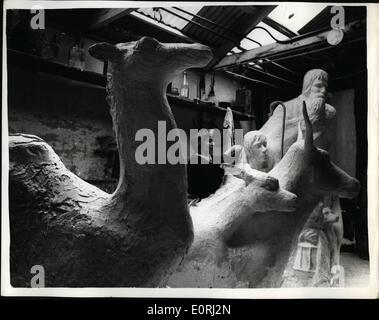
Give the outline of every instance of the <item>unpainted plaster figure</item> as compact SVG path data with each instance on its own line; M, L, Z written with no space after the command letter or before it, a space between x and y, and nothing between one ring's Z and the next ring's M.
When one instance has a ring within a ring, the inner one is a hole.
M244 137L244 149L246 156L246 160L249 165L254 169L262 171L268 171L269 162L267 151L267 140L266 136L259 131L251 131L246 133Z
M140 143L135 140L136 132L143 128L151 129L157 137L158 121L166 121L167 130L177 127L166 98L166 87L171 79L191 67L203 67L212 59L212 53L208 47L197 44L165 44L151 38L144 37L138 41L114 45L103 43L93 45L89 50L91 56L108 61L107 95L120 157L120 179L114 194L108 194L85 182L68 170L49 145L37 137L26 135L10 136L10 232L11 242L10 253L11 285L16 286L30 286L30 270L33 265L43 265L46 273L45 285L51 287L113 287L156 286L163 278L168 276L183 257L192 240L192 225L188 210L185 165L153 164L139 165L135 159L135 152Z
M190 211L194 229L194 240L186 257L168 281L162 282L162 286L177 287L232 287L247 286L240 282L230 267L231 262L228 256L228 246L226 240L241 226L248 216L253 215L257 212L265 212L271 210L283 212L290 212L295 210L297 196L280 188L278 180L265 173L253 169L247 164L242 164L237 166L225 164L224 168L231 175L230 180L219 189L216 193L200 202L195 206L190 206Z
M301 121L301 126L304 130L304 123L302 119L302 104L304 100L307 105L307 109L314 131L315 144L317 140L335 117L335 108L326 103L328 80L329 76L326 72L320 69L314 69L307 72L304 77L302 92L298 97L284 103L286 110L285 132L284 141L284 155L289 148L296 140L298 122ZM273 114L259 131L267 138L269 162L269 169L273 168L281 159L282 120L283 116L283 108L276 108Z
M226 155L236 154L237 163L249 164L251 168L264 172L268 172L269 160L267 150L267 138L259 131L256 130L248 132L244 135L244 142L243 146L239 145L235 145L225 152Z
M331 259L330 278L330 286L335 286L344 287L344 275L343 268L340 264L340 252L343 236L343 229L342 216L339 199L333 202L333 208L327 207L323 208L323 213L324 217L330 217L336 216L338 219L332 223L326 224L325 227L325 232L327 239L327 243L330 254Z
M330 127L335 119L335 109L326 102L327 89L329 76L326 72L320 69L315 69L307 72L304 77L303 83L302 94L298 97L292 100L285 102L286 110L285 132L284 139L284 153L295 139L295 123L300 121L300 109L303 100L307 103L307 108L314 130L315 145L326 150L329 149L329 137L325 134L328 127ZM283 115L283 109L277 108L272 116L260 130L263 133L267 136L268 146L269 168L274 167L280 159L281 155L281 122ZM324 202L332 208L333 212L340 217L339 221L333 227L339 230L343 234L342 216L338 197L332 197L325 193ZM339 254L341 241L334 239L336 242L328 244L333 250L331 265L335 270L340 269L339 262ZM302 131L305 126L301 124Z
M227 110L224 118L223 125L223 130L225 135L226 135L223 139L224 142L223 147L223 151L228 150L233 146L235 145L235 129L234 124L233 113L230 107L227 107Z
M286 215L286 219L278 215L270 222L271 235L266 235L270 240L272 252L278 252L274 260L272 253L268 258L273 266L263 282L263 286L270 286L270 284L275 284L279 286L283 280L282 276L290 255L296 249L298 237L306 221L313 209L319 202L323 200L324 195L332 195L351 198L358 194L360 187L359 182L355 179L351 177L331 162L327 152L314 146L312 127L308 117L304 116L306 128L305 143L301 143L302 131L299 131L298 141L292 145L284 157L269 173L279 179L280 184L284 189L294 193L298 196L299 202L298 208L294 215ZM264 233L268 232L269 228L262 228L257 229L257 220L255 216L255 219L251 219L251 223L246 222L236 235L236 240L244 238L244 242L261 242L265 237ZM254 231L258 234L260 231L259 237L253 237ZM303 105L303 113L305 108Z
M330 241L330 233L339 220L339 216L333 213L330 208L324 206L322 200L314 209L307 220L298 238L297 249L292 253L288 264L284 273L282 287L302 287L331 286L334 280L331 273L333 262L333 257L332 248L328 245L336 242Z
M303 110L306 127L305 140L300 132L297 142L293 144L280 162L267 174L260 171L260 179L257 171L243 163L236 166L226 165L227 169L234 179L225 184L212 196L203 200L195 207L191 207L191 214L194 224L194 242L184 260L166 284L171 287L279 287L282 282L282 276L291 252L296 248L298 237L311 211L322 198L323 194L334 194L347 197L354 197L358 192L360 187L358 181L347 174L330 161L328 153L314 146L312 126L304 105ZM298 196L296 212L283 212L286 203L272 197L275 193L269 193L265 188L272 191L278 190L278 184L284 190L288 190Z

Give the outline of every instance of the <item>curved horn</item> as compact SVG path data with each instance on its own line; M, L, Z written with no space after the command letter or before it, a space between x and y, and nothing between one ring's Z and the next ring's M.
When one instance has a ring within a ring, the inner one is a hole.
M313 130L311 122L309 119L308 115L305 101L303 101L303 115L306 129L305 136L304 148L307 150L313 148Z
M303 140L303 135L301 127L301 121L299 121L298 124L298 130L297 141L299 141Z

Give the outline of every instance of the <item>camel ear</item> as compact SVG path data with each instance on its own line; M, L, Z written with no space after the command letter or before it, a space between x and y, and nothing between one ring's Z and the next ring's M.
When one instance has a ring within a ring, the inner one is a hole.
M87 50L89 51L90 55L100 60L114 60L120 56L120 51L115 45L107 43L98 43L93 45Z

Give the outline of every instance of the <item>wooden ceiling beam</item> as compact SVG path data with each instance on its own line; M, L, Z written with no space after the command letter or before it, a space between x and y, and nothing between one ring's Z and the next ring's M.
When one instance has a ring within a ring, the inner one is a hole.
M232 30L241 35L239 39L235 39L238 44L243 38L249 34L251 30L269 14L276 6L240 6L239 9L246 13L246 18L240 21L238 25L238 29L234 29ZM208 70L214 67L220 60L224 58L227 53L235 46L231 43L229 41L225 41L225 44L217 48L214 52L214 57L211 61L206 68Z
M257 48L252 49L244 52L224 57L214 68L222 68L233 65L247 62L258 59L263 59L273 57L281 54L285 55L287 53L289 54L295 51L298 52L317 47L325 46L327 37L330 30L327 30L314 35L296 40L294 42L283 44L279 43L275 43ZM355 33L357 29L361 30L362 21L356 21L347 25L344 31L344 41Z

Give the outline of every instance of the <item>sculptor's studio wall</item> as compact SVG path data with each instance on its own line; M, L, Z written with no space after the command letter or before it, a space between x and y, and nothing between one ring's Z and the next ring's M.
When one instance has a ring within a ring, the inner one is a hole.
M9 66L8 73L8 110L9 132L17 132L38 135L49 143L61 158L67 168L85 180L112 180L112 172L114 152L116 148L112 129L111 120L105 100L105 92L103 88L94 86L89 86L82 83L48 75L25 70L14 66Z
M240 88L240 82L231 78L226 78L216 73L215 78L214 90L217 97L218 101L229 102L231 103L235 101L236 90ZM84 61L84 68L86 71L90 71L98 73L103 73L104 63L101 61L92 57L88 52L88 48L97 42L87 38L82 38L81 40L85 54ZM55 60L60 63L66 64L68 60L68 53L71 47L75 42L75 37L70 34L66 33L60 37L60 44L57 56ZM188 71L187 76L189 84L189 98L191 99L200 98L199 87L200 73L195 71ZM183 76L181 75L172 80L172 87L178 89L179 91L183 83ZM209 92L211 83L211 74L207 73L205 76L204 83L206 96ZM46 28L46 37L49 39L53 38L55 34L60 31L52 28Z
M354 114L354 106L355 94L354 89L350 89L346 90L341 90L332 93L328 102L335 107L337 113L336 124L331 129L329 136L331 137L330 152L331 159L341 168L347 172L351 176L356 177L356 156L357 148L356 141L357 137L356 132L356 122Z
M118 156L108 106L105 101L105 88L46 74L32 71L16 66L8 65L8 117L10 133L27 133L39 136L52 146L69 170L73 172L83 179L92 183L107 191L113 191L118 175ZM201 112L187 107L171 106L179 127L187 131L191 128L202 128L221 127L224 115L220 113ZM220 81L216 81L216 93L223 93L223 100L233 101L235 96L235 88L226 80Z
M105 101L105 92L104 88L58 76L33 71L10 63L8 67L8 111L9 131L38 135L44 139L52 146L69 170L73 172L83 179L92 183L107 191L111 191L114 187L118 174L118 158L108 106ZM74 45L80 45L84 48L83 65L84 71L94 72L103 75L104 63L88 54L88 49L96 41L48 27L44 30L43 35L51 46L48 50L41 49L41 45L38 41L39 37L33 37L29 32L19 32L9 38L8 45L10 49L38 56L51 62L66 65L70 64L69 53ZM180 105L172 105L172 110L179 127L185 130L192 128L209 128L222 126L223 115L191 108ZM236 100L236 92L241 87L238 81L215 74L214 89L218 101L232 103ZM199 86L201 75L199 71L188 71L189 93L189 99L200 98ZM211 74L205 74L203 98L207 98L212 80ZM171 84L171 88L177 88L179 92L183 82L183 75L179 75ZM251 125L242 124L246 127L251 127Z

